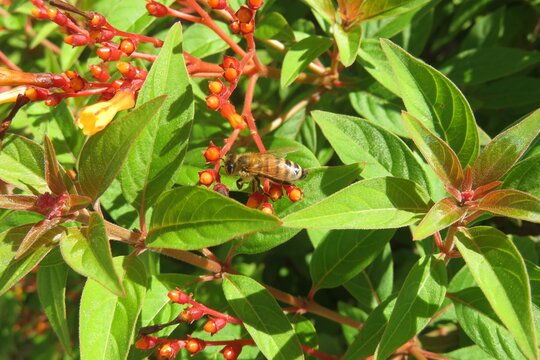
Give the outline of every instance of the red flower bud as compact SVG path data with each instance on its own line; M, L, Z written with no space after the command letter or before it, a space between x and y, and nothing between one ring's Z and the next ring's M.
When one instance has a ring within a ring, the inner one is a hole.
M30 87L25 91L25 96L29 98L31 102L32 101L37 101L44 100L49 96L49 92L47 89Z
M48 15L46 9L42 7L36 8L38 7L31 9L31 13L34 18L41 19L48 19Z
M272 185L268 191L268 194L270 198L274 201L276 201L280 199L283 195L282 187L279 185Z
M152 348L155 347L158 342L158 338L151 336L142 336L135 344L136 348L140 349L141 350L147 350Z
M94 28L98 28L104 25L106 21L105 22L105 18L100 14L96 13L94 13L92 19L88 21L89 26Z
M229 190L225 185L221 183L217 183L216 185L215 183L213 190L223 195L224 196L229 197Z
M228 345L223 348L220 352L222 353L224 359L227 360L236 360L239 356L241 352L242 348L242 346L234 343L235 344Z
M73 34L65 37L64 40L65 43L72 46L81 46L86 45L89 43L90 39L84 35L78 34Z
M122 56L122 52L121 51L117 49L105 46L97 49L97 54L102 60L107 61L114 61L118 60Z
M253 18L254 13L253 12L251 9L245 6L241 6L237 12L236 11L236 15L240 23L249 23Z
M258 192L254 192L248 199L246 206L252 208L258 208L266 199L266 198L262 193Z
M220 106L220 100L217 96L213 95L206 97L206 103L208 108L212 110L217 110Z
M289 187L287 187L286 190L288 196L291 201L295 202L301 200L302 198L303 193L301 189L297 187L291 186Z
M216 177L214 171L215 170L206 170L198 173L199 175L199 180L200 184L204 185L208 187L209 186L214 182Z
M232 33L237 34L240 32L240 22L236 20L230 23L229 27Z
M215 146L211 141L210 144L206 150L203 154L207 162L212 162L216 161L220 159L220 156L221 148L217 146Z
M172 302L180 304L183 304L188 303L188 302L190 298L187 294L179 290L173 290L168 293L168 296Z
M236 58L229 56L224 55L221 67L226 70L227 69L230 67L239 68L240 63Z
M263 204L261 210L263 213L270 214L274 215L274 209L272 204L267 202Z
M262 0L248 0L248 5L251 9L256 10L260 8L264 3Z
M208 5L213 9L219 10L224 9L226 8L227 4L227 0L208 0Z
M91 65L90 67L90 71L91 71L95 79L101 82L106 82L110 79L110 75L104 67L100 65Z
M212 319L208 320L204 326L204 330L209 333L213 335L226 326L227 322L226 320L219 318L214 318L216 319Z
M220 94L225 88L224 84L219 80L215 80L217 81L213 81L209 82L208 86L209 90L212 94Z
M223 75L226 80L230 82L232 82L236 80L238 78L239 74L238 69L237 71L234 67L230 67L225 70Z
M119 50L120 50L125 53L125 54L130 55L136 50L137 46L137 42L131 39L127 38L122 40L119 46Z
M241 23L240 25L240 29L243 34L248 34L253 33L253 32L255 28L255 24L253 20L247 23Z
M168 11L167 7L164 5L160 3L152 1L147 4L146 7L147 10L151 16L160 17L167 15Z
M188 350L192 355L197 353L201 351L206 347L206 343L203 340L195 338L190 338L187 342L185 346L186 350Z

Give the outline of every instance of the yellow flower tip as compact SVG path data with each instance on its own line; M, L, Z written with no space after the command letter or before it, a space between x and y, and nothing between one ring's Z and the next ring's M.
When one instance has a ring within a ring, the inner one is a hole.
M78 119L76 121L77 126L82 129L84 135L91 136L104 129L113 119L118 112L132 108L135 104L135 96L131 91L121 90L116 93L110 100L97 103L83 108Z
M12 103L16 101L19 94L20 95L24 95L28 87L24 86L19 86L0 93L0 104L8 103Z

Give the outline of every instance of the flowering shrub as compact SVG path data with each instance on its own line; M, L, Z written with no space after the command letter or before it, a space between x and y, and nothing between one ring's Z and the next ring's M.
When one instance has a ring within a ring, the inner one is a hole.
M488 0L444 2L425 0L308 0L290 3L271 0L84 1L0 0L0 265L1 357L80 357L84 359L153 358L290 359L434 359L538 359L539 273L537 247L540 217L540 157L537 136L540 130L539 53L538 1L522 1L507 5Z

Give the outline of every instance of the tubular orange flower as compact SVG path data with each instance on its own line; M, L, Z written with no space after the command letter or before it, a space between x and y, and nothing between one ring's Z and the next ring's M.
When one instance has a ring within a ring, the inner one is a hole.
M18 95L25 95L27 88L26 86L19 86L0 93L0 104L16 102Z
M76 125L83 130L83 134L91 136L104 129L113 119L116 114L120 111L132 108L135 104L134 94L132 92L125 90L120 90L115 94L113 98L107 101L97 103L86 107L82 109L80 116L76 121Z

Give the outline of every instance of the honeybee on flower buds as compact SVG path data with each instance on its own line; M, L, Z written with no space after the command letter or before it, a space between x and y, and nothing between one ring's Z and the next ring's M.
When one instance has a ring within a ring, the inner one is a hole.
M308 173L301 166L289 160L269 154L255 153L244 153L240 154L228 153L224 159L224 164L225 172L229 175L239 175L242 181L247 182L253 180L257 181L261 178L266 178L278 183L288 183L304 179Z

